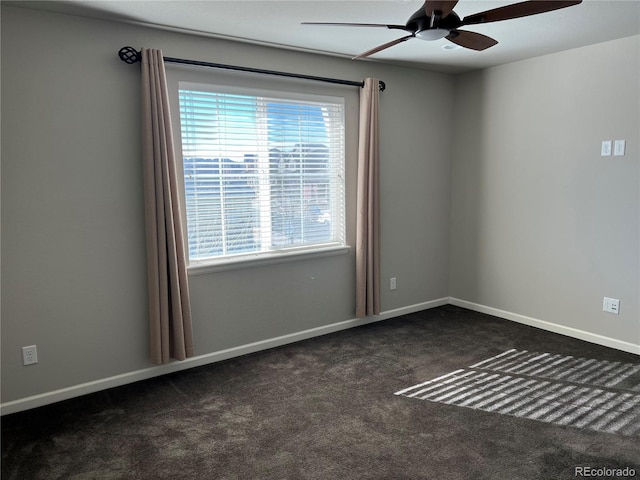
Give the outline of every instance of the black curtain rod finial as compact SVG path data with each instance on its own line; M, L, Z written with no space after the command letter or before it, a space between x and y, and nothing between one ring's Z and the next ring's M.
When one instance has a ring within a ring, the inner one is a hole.
M129 46L125 46L120 49L118 53L120 59L124 62L128 64L133 64L141 61L141 54L134 48Z
M348 85L364 87L364 82L359 82L329 78L325 77L320 77L268 70L256 69L252 68L227 65L168 57L164 57L165 61L173 63L194 65L235 70L288 77L299 78L338 84ZM141 61L141 53L131 46L121 47L118 53L120 59L127 64L133 64ZM385 90L386 86L383 81L379 81L379 89L381 92Z

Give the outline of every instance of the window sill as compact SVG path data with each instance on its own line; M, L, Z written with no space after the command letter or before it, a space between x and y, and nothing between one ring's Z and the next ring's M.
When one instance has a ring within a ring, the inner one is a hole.
M231 270L263 266L316 258L346 254L350 251L351 247L346 245L321 248L311 250L307 249L293 249L264 254L265 253L235 257L198 263L194 263L188 266L188 275L192 276Z

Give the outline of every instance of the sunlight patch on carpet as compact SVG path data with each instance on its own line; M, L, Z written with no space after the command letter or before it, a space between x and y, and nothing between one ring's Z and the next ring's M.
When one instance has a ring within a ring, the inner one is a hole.
M640 436L640 364L623 363L512 349L468 367L396 392L396 395L469 408L561 425L629 436Z

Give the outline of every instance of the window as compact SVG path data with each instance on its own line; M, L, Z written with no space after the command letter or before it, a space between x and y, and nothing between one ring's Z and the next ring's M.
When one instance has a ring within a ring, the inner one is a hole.
M344 152L344 100L339 98L291 94L275 94L180 82L179 98L189 259L191 265L233 259L241 260L250 257L341 247L345 245Z

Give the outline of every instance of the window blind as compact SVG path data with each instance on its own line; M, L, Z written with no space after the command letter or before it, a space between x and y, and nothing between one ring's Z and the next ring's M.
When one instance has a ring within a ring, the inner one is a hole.
M190 263L229 257L341 246L345 244L344 151L344 100L339 98L291 94L266 95L252 92L235 92L221 87L181 84L179 99L189 254Z

